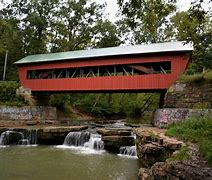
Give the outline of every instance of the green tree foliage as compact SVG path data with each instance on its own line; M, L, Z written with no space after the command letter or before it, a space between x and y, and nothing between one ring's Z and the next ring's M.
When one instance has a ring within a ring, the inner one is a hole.
M177 40L192 41L194 46L193 59L192 57L193 61L189 70L189 73L193 74L194 73L203 71L203 69L212 69L212 20L209 16L209 12L208 12L202 8L202 4L200 4L204 1L195 1L189 10L185 12L179 12L174 15L171 20L172 22L173 35Z
M0 11L0 74L2 77L5 54L7 50L9 51L8 56L8 66L6 78L9 80L17 80L17 70L13 62L18 60L29 54L35 54L42 53L84 49L88 48L117 46L121 43L120 38L117 32L117 27L112 23L105 19L103 15L104 5L99 5L93 0L61 0L63 1L55 0L13 0L9 2L2 0L4 7Z
M84 49L91 44L91 40L94 34L93 33L93 28L98 20L100 20L102 16L102 8L105 6L96 4L94 1L81 0L75 1L77 0L63 0L65 1L61 1L59 8L54 14L55 17L52 28L53 33L52 34L52 42L51 40L52 47L52 51L60 51L75 50Z
M157 107L158 109L159 99L159 94L153 94L131 93L133 94L127 93L118 93L116 94L78 94L70 95L70 102L72 102L72 105L82 110L83 111L88 112L96 116L101 117L133 117L140 118L144 117L145 113L149 112L150 115Z
M136 44L145 43L150 43L161 42L165 40L165 30L168 23L168 16L175 12L176 9L175 0L171 1L160 0L154 1L156 0L129 0L125 1L121 0L118 0L118 3L121 9L121 13L123 16L123 23L127 25L133 33L133 40L134 40Z
M17 20L12 18L12 19L3 18L3 14L0 19L0 79L2 79L3 73L4 64L5 60L6 52L7 50L8 52L7 71L6 80L11 80L9 79L17 80L18 78L17 73L17 69L15 65L13 63L19 58L23 57L23 52L21 38L20 40L21 33L19 29L17 24Z
M93 47L100 48L107 47L111 47L118 46L122 43L124 43L121 40L121 35L119 31L118 30L117 26L108 20L99 20L95 26L94 29L93 43Z
M24 50L26 54L34 54L43 53L47 52L48 34L48 28L50 27L50 23L52 20L52 15L53 13L56 9L57 3L60 1L56 0L13 0L11 4L6 8L10 12L10 16L13 16L19 19L20 24L19 25L23 35L22 42L23 42Z
M204 0L197 0L191 3L189 10L184 12L176 10L176 0L167 1L167 0L124 0L118 0L118 3L121 10L122 19L119 23L122 30L129 28L128 32L133 32L132 43L150 43L167 41L174 40L186 41L187 42L192 41L194 47L193 58L193 62L190 67L188 73L193 74L197 72L201 72L205 69L212 69L212 27L212 23L211 12L202 6L204 5L208 6L212 4L212 1Z

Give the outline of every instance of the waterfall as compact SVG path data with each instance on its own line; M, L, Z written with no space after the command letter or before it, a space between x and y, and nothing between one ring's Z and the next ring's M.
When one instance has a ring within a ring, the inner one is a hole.
M82 146L86 143L85 142L89 141L90 137L90 133L88 132L70 132L66 137L64 141L63 145L72 146Z
M119 152L119 154L124 155L132 156L137 157L136 146L123 146L125 147L120 147Z
M23 138L24 140L24 136L22 132L12 131L10 130L6 130L8 131L3 132L0 137L0 145L6 145L15 144L19 144L19 143Z
M89 141L84 144L84 146L89 148L92 149L99 150L103 150L104 148L104 143L101 139L101 135L97 134L91 134L90 137Z
M27 135L23 136L25 135L21 132L16 131L8 130L2 133L0 137L0 145L8 145L12 144L25 145L33 145L37 143L37 130L33 129L32 129L28 130L28 131Z
M6 132L1 133L0 140L0 145L7 145L7 141L9 141L7 139L9 131L4 131Z
M37 129L30 129L29 132L29 134L27 138L28 142L28 145L33 145L37 144Z
M63 145L67 146L71 146L80 147L84 148L84 150L103 150L104 148L104 143L101 139L101 135L97 134L93 134L88 132L70 132L66 137L64 141Z

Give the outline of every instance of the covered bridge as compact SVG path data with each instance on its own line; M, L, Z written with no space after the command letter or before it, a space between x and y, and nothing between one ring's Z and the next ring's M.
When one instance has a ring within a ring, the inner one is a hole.
M33 92L125 92L160 91L168 89L180 76L187 68L190 61L193 48L191 45L184 42L169 42L165 43L158 43L147 45L123 46L107 48L84 50L64 52L46 54L30 55L16 62L18 69L21 85L25 88L29 88Z

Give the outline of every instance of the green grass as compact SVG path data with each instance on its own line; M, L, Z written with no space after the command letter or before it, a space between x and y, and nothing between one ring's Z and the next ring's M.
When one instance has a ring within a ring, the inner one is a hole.
M187 121L174 124L171 124L168 128L166 132L166 135L179 138L180 139L187 141L193 142L198 144L200 152L211 165L212 163L212 118L210 117L204 117L202 118L194 118L187 120Z
M204 72L199 74L189 75L182 75L180 79L180 82L183 83L197 83L205 81L210 82L212 82L212 70L208 70Z
M210 81L208 82L212 82L212 70L205 72L203 76L205 80Z
M188 146L186 145L184 146L182 146L180 150L180 151L173 155L169 158L168 157L168 161L172 161L179 160L180 161L188 159Z

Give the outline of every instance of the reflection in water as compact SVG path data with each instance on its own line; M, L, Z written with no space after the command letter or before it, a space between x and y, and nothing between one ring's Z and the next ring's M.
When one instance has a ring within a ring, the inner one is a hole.
M77 149L64 149L56 148L52 146L39 146L35 147L19 146L11 146L4 148L0 148L0 179L5 180L45 180L85 180L83 179L90 180L137 180L137 173L139 168L139 164L137 159L123 158L113 154L106 153L106 152L99 154L88 154L82 153Z

